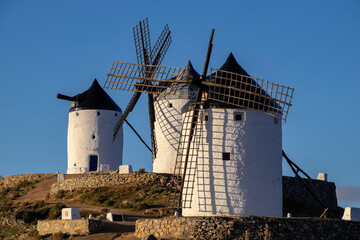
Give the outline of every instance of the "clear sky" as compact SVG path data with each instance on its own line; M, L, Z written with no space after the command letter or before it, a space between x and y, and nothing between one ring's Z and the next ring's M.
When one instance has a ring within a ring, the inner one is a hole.
M96 77L102 86L113 61L136 62L132 28L141 20L148 16L153 45L165 24L170 26L173 41L162 65L183 67L189 58L199 73L202 69L211 28L215 28L214 45L210 67L220 67L231 51L242 67L252 76L295 88L293 106L290 110L287 123L283 127L283 148L290 158L315 179L319 171L329 173L329 180L335 182L340 193L338 197L343 206L360 206L360 100L359 96L360 80L360 2L331 0L243 1L51 1L10 1L0 0L0 75L1 79L0 98L0 151L0 174L4 176L17 174L66 172L67 164L66 139L69 102L56 99L57 93L73 96L87 89ZM134 169L145 167L148 172L152 170L151 155L129 128L124 128L124 164L132 164ZM142 97L128 119L150 145L146 97ZM106 90L121 108L125 109L131 95L120 91ZM284 164L283 175L292 175L288 167Z

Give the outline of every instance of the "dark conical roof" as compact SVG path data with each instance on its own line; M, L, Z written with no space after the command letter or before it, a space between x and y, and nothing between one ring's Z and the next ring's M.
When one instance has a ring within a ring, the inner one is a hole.
M70 113L72 111L86 109L97 109L112 110L121 112L120 108L111 98L104 90L99 84L97 80L95 79L89 89L73 97L74 101L73 100L74 106L70 109Z
M169 93L171 94L167 94L172 91L171 89L167 89L161 94L157 97L157 101L163 98L169 99L173 99L190 98L196 94L196 90L198 90L193 85L186 83L181 83L176 86L176 90L175 94ZM194 68L189 60L186 65L182 73L177 79L185 80L191 78L199 80L200 79L200 75L199 74ZM172 82L164 82L166 83L161 83L158 85L163 84L167 84L168 87L171 83Z
M227 59L224 64L220 67L220 70L226 71L234 73L242 74L243 75L250 76L238 63L232 53L230 53Z
M236 78L232 81L223 81L222 78L227 78L227 74L223 72L218 72L213 74L217 74L220 78L214 78L216 83L225 85L225 89L223 93L231 95L231 91L228 89L226 89L226 86L230 86L246 90L246 92L253 92L254 94L249 93L245 94L245 92L240 94L241 100L238 100L238 103L246 108L254 109L262 109L265 111L277 111L279 105L275 102L273 100L269 100L268 95L265 91L261 89L257 83L238 63L231 52L224 64L220 68L220 70L234 73L250 77L240 77ZM222 103L215 100L209 100L205 102L205 107L216 107L224 108L234 107L234 105ZM209 98L214 97L216 100L216 93L209 93ZM228 97L223 95L223 100L227 101Z
M192 65L190 60L189 59L185 67L185 68L181 77L181 79L188 79L190 77L196 79L200 79L200 75L199 74L194 68Z

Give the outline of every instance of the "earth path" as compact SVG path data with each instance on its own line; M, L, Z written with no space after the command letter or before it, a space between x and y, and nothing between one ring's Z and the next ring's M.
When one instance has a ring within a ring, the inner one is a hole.
M55 175L51 177L43 180L35 185L33 189L30 190L27 194L20 197L15 200L15 202L27 202L32 203L38 201L46 201L46 200L51 188L51 185L57 181L57 176ZM67 179L81 176L81 174L71 174L66 176Z

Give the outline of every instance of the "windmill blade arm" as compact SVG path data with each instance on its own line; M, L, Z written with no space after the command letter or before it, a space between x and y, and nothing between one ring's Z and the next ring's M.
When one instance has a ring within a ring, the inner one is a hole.
M115 127L113 137L113 141L115 140L124 122L129 114L133 109L135 106L141 95L141 92L136 92L131 99L123 114L121 116L118 122Z
M175 166L174 175L179 183L180 189L179 196L174 199L178 209L183 208L191 208L196 173L199 147L201 143L202 127L202 118L203 102L197 101L189 105L183 121L181 134L178 149L178 153ZM201 95L198 90L198 94L199 100Z
M149 54L151 54L151 49L150 36L148 23L148 19L146 18L133 28L135 46L138 64L145 64L150 65L150 58Z
M139 134L131 124L125 119L124 122L125 120L125 122L133 131L140 140L146 147L150 152L152 152L151 148L150 148Z
M212 73L207 81L201 83L206 86L208 94L207 97L209 99L229 104L240 107L259 111L272 116L283 119L285 122L290 107L292 106L291 102L294 89L260 79L254 78L248 76L215 69L211 69Z
M168 25L166 25L163 30L156 43L151 53L151 57L150 57L152 65L160 65L172 41L170 33L172 32L169 29Z
M171 88L173 87L172 83L186 83L187 80L181 80L181 75L184 69L184 68L157 66L155 67L151 65L146 65L127 63L117 62L113 62L113 64L104 85L104 88L122 90L140 92L156 93L161 92L167 88ZM140 76L140 72L145 73Z
M157 151L157 145L155 131L155 125L154 127L155 122L155 118L154 101L153 95L152 93L150 94L149 92L148 97L148 104L149 116L150 124L151 138L152 150L152 154L153 162L156 157Z
M57 94L57 98L60 99L70 101L75 101L75 97L72 97L61 94Z

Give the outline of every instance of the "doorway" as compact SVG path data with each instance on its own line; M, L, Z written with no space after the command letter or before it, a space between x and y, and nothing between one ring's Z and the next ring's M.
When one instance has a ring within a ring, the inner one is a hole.
M91 155L90 158L90 166L89 171L97 171L98 163L98 156L96 155Z

